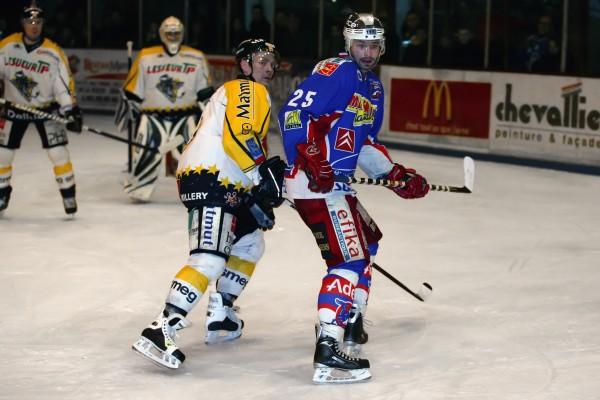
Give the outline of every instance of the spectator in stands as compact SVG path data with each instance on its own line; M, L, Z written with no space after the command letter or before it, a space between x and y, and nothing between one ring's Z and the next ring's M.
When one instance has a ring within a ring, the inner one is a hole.
M250 36L253 38L264 38L268 40L271 36L271 28L270 23L266 20L262 5L257 4L252 7L252 19L250 25Z
M529 72L536 72L545 73L558 72L559 68L560 54L560 48L557 40L554 34L552 17L549 15L541 15L538 20L536 33L530 36L526 39L525 48L523 53L523 57L522 67Z
M451 66L456 68L471 69L478 69L483 67L483 52L481 47L471 30L465 27L459 29L455 32L452 50L453 55L452 59Z
M248 32L245 28L244 23L241 17L237 16L232 20L231 28L232 30L231 35L231 39L230 43L234 46L231 50L235 50L235 46L245 40L250 38Z
M400 64L413 66L424 65L426 61L427 53L427 35L426 30L421 21L420 15L415 11L409 11L406 16L402 27L400 55L399 60Z

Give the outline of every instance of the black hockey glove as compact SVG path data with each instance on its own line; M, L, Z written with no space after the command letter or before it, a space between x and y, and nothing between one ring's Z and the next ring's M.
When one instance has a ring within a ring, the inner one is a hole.
M269 230L273 228L275 223L275 218L273 208L266 206L255 201L251 195L247 199L247 204L251 213L255 219L259 227L264 231Z
M65 112L65 118L70 121L66 126L67 130L77 133L82 133L83 119L81 110L78 106L74 106L73 108Z
M246 203L261 229L266 230L272 229L275 222L275 218L273 208L279 207L284 202L283 193L283 184L285 168L285 164L277 155L267 160L259 166L259 173L261 177L260 183L252 188L246 199Z
M260 202L272 208L278 208L283 202L283 185L285 169L286 165L284 161L279 158L279 156L276 156L268 159L259 166L259 172L261 179L258 185L254 186L251 190L252 195Z

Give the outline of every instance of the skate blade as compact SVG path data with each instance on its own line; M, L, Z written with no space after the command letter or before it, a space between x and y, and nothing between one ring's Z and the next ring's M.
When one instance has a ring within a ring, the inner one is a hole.
M205 344L209 345L221 343L231 341L238 339L242 334L242 330L238 331L231 332L227 331L207 331L205 337ZM225 335L220 333L225 332Z
M181 365L180 360L173 356L166 353L157 347L145 337L142 337L131 346L133 350L144 358L163 368L172 369L178 369Z
M371 378L372 376L369 369L343 370L329 367L316 367L313 377L313 383L318 384L346 384L363 382Z

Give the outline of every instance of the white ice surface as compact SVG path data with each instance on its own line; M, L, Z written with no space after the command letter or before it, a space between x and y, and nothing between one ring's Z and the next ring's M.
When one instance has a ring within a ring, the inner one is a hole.
M598 177L476 161L475 193L468 195L434 192L423 200L405 201L383 188L359 186L361 201L385 232L377 262L414 290L425 280L433 285L434 295L427 304L420 303L375 271L368 319L373 320L364 354L371 360L373 379L364 385L316 386L311 383L317 293L324 270L311 234L289 206L277 210L277 229L267 234L267 251L239 303L246 326L242 338L234 343L209 347L203 344L205 299L189 314L194 326L181 332L179 344L188 357L182 370L165 371L136 356L129 347L161 308L170 280L187 259L186 213L177 198L174 180L162 177L151 204L130 205L119 184L126 154L125 145L90 133L71 137L70 148L76 175L79 210L74 221L65 218L50 164L35 132L29 131L13 164L13 197L0 226L0 399L356 399L591 400L600 398L600 186ZM394 151L393 158L422 172L432 183L462 185L462 159ZM114 132L109 116L90 116L86 124Z

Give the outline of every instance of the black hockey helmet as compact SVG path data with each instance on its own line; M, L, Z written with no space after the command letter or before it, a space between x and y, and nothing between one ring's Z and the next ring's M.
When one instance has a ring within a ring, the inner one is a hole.
M343 34L345 42L346 51L350 52L350 48L352 40L379 40L380 42L381 50L380 55L385 52L385 32L384 27L380 20L370 13L358 13L354 12L348 16L344 25Z
M240 62L245 59L248 63L252 64L253 56L255 54L272 54L275 59L276 65L274 69L277 70L280 63L280 56L274 45L263 39L246 39L238 45L234 52L237 65L241 72Z
M30 22L34 24L36 23L43 22L44 17L44 13L42 9L38 6L36 1L32 0L31 4L23 9L21 16L21 20Z

